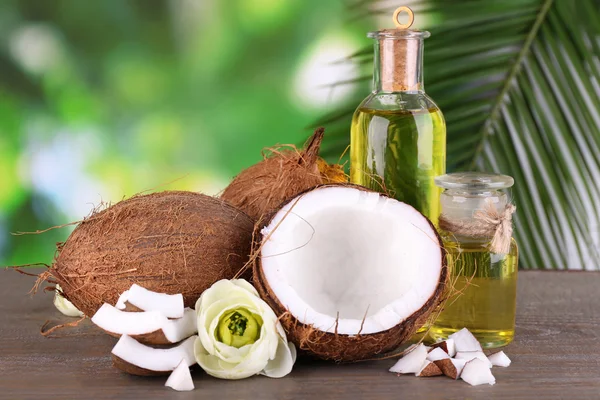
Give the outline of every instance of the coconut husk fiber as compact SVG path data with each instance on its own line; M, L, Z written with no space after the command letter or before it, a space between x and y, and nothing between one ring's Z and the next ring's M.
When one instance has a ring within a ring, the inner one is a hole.
M150 290L170 294L183 293L185 306L193 307L202 292L220 279L230 279L248 260L251 249L254 221L241 211L221 200L197 193L180 191L167 191L145 195L138 195L91 215L79 224L64 244L59 245L55 259L48 271L49 276L60 284L65 297L90 318L103 303L115 304L120 294L136 283Z
M308 189L320 184L332 182L340 182L346 179L341 166L327 164L324 160L318 157L319 150L324 134L324 128L318 128L305 144L304 148L300 150L292 145L280 146L268 149L268 155L263 152L263 160L241 172L222 193L221 198L229 202L243 211L256 220L271 214L282 202Z

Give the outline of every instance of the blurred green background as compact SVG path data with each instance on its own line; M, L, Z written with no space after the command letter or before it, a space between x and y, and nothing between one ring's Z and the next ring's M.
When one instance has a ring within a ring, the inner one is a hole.
M343 0L113 0L91 1L69 0L0 1L0 265L52 261L55 242L65 240L72 228L54 230L41 235L13 236L9 232L37 230L83 218L98 203L117 200L151 188L196 190L214 195L224 188L231 177L261 158L261 149L279 143L301 143L311 131L307 127L320 115L333 110L352 95L356 87L325 87L339 79L351 79L359 74L358 65L333 63L368 43L364 33L373 27L368 18L349 22Z
M302 143L317 124L327 127L321 154L335 162L348 146L350 117L367 92L372 75L373 47L365 32L390 26L394 8L409 4L415 12L415 28L432 31L425 44L424 69L426 91L442 109L448 127L447 170L481 170L514 176L515 234L520 246L520 268L600 270L600 0L54 0L2 0L0 6L0 266L52 261L56 242L65 240L72 227L48 231L42 235L12 236L9 232L32 231L81 219L100 203L113 202L146 190L183 189L217 195L240 170L260 160L262 149L280 143Z

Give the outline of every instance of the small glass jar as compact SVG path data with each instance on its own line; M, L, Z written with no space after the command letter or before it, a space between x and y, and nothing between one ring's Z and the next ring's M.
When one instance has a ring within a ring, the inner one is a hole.
M514 181L511 176L474 172L461 172L436 177L435 181L438 186L444 189L441 198L440 232L447 252L448 265L450 269L450 286L453 293L431 328L430 335L434 341L445 340L449 335L465 327L470 330L485 348L494 348L509 344L514 338L516 306L518 255L517 244L512 236L511 215L514 209L505 190L513 185ZM492 232L506 235L504 244L499 251L498 242L492 242ZM505 232L497 232L498 225L491 216L495 216L496 222L505 220L501 229ZM481 216L490 216L486 219Z

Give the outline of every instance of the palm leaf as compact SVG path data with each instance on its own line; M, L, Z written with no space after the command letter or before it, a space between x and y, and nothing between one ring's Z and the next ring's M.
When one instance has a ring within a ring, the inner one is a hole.
M430 29L432 35L425 45L425 89L445 113L448 129L448 170L487 170L512 175L516 182L512 197L519 208L515 221L517 238L521 246L521 266L525 268L600 269L600 0L513 0L501 1L479 0L431 0L420 12L434 13L440 22ZM347 147L349 120L359 98L354 104L329 116L329 140L324 147L325 154L339 154ZM358 2L351 11L359 15L365 11L391 14L393 8L380 7L381 1ZM360 62L365 59L366 50L357 52L349 58Z

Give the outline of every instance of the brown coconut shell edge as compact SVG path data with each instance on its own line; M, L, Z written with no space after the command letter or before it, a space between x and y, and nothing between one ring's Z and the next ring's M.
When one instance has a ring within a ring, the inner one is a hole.
M287 311L285 307L278 301L273 291L264 277L260 255L253 257L253 282L262 299L274 310L288 336L288 340L292 341L301 350L322 359L340 362L352 362L370 359L396 349L411 338L421 326L425 324L431 314L444 300L446 286L449 278L446 253L442 240L433 224L422 213L414 209L426 219L434 231L442 250L442 265L439 282L433 294L423 306L404 321L398 325L385 331L369 334L347 335L320 331L309 325L301 323ZM305 191L281 204L280 209L295 199L314 190L325 187L349 187L370 192L375 192L359 185L344 183L319 185ZM262 234L255 233L254 253L259 252L262 240ZM258 231L269 224L278 211L274 211L264 223L257 227ZM377 192L383 196L390 197L385 194Z
M173 371L155 371L142 368L130 363L115 355L111 354L114 367L124 372L132 375L143 376L161 376L170 374Z
M168 346L176 344L169 341L164 334L163 329L158 330L142 334L132 335L128 335L137 341L142 344L153 346ZM108 331L103 329L105 333L116 338L120 338L121 334L116 333Z

